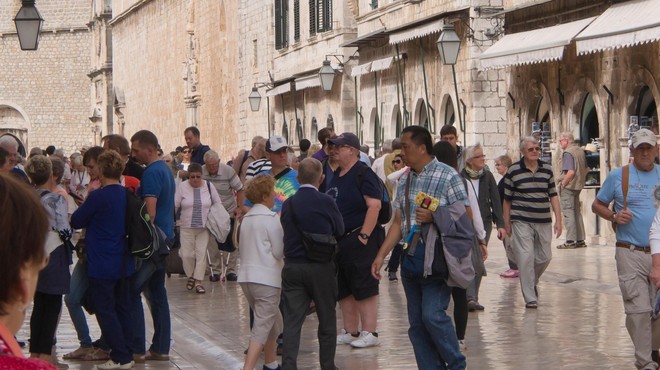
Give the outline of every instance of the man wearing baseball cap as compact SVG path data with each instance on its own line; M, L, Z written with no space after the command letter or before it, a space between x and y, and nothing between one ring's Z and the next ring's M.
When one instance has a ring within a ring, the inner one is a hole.
M660 239L660 232L655 228L649 233L660 200L657 195L660 182L660 167L653 162L658 153L656 136L652 131L642 128L632 135L631 145L632 163L612 171L607 177L592 206L592 211L603 218L616 224L615 258L626 317L626 327L634 345L635 357L635 365L637 369L657 369L660 362L658 355L658 344L660 344L660 321L652 321L651 313L655 299L655 292L660 283L660 264L652 269L651 240ZM608 207L614 201L614 211ZM660 254L660 249L652 252Z

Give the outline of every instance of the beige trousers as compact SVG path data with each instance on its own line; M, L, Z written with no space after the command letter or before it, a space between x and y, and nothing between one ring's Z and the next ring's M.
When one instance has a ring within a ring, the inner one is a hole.
M180 232L181 246L179 253L182 260L184 271L188 277L193 277L197 280L203 280L206 266L207 256L206 256L209 234L206 228L181 228Z

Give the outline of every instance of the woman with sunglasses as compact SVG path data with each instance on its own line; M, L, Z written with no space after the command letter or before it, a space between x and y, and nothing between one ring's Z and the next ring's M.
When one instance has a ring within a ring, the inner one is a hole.
M215 186L210 186L208 182L202 179L202 166L193 162L188 168L189 177L177 189L175 195L175 213L180 212L180 234L181 246L179 253L182 259L184 271L188 277L186 288L200 294L205 294L205 289L201 283L205 276L207 245L209 241L209 233L205 226L212 204L221 202Z
M396 154L391 162L395 171L387 176L387 182L391 185L393 197L392 202L394 202L396 198L397 189L399 178L410 169L404 164L402 154ZM400 258L403 245L401 242L396 245L391 254L386 269L388 272L389 281L399 281L396 274L400 263Z

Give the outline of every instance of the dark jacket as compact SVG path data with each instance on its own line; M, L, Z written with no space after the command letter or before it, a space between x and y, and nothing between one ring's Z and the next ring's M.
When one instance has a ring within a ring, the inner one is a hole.
M297 223L300 229L306 232L329 235L331 234L338 238L344 234L344 225L342 216L333 198L310 187L301 187L294 195L286 200L283 204L280 219L284 233L284 251L285 263L305 263L309 262L306 257L304 248L301 236L294 222ZM294 207L295 217L295 221L292 214L291 207Z
M141 165L131 158L130 157L125 166L125 168L123 174L125 176L131 176L136 178L139 180L141 180L144 169Z
M204 158L204 154L208 151L210 150L210 146L204 145L200 143L196 148L192 149L190 162L193 163L197 163L201 165L205 165Z
M502 202L500 197L500 193L496 182L492 173L485 169L479 179L479 191L477 195L480 212L484 224L484 228L489 236L492 229L492 223L494 222L498 228L503 228L504 226ZM468 186L471 186L470 178L465 169L462 169L461 174L468 182Z

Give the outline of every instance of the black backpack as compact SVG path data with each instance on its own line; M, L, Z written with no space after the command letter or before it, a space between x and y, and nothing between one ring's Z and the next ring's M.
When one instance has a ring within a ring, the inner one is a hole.
M147 211L145 202L140 199L126 188L126 218L125 222L127 246L130 255L140 259L148 259L156 252L156 244L154 240L157 234L154 226Z
M382 225L387 224L390 220L392 216L391 200L390 199L385 185L381 179L376 175L382 192L381 201L381 207L379 211L377 222ZM365 171L370 168L366 164L362 163L362 164L358 172L357 179L358 188L361 190L364 180L364 175Z

